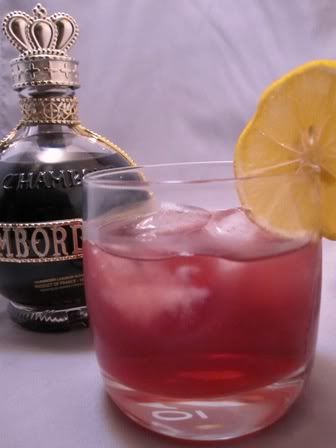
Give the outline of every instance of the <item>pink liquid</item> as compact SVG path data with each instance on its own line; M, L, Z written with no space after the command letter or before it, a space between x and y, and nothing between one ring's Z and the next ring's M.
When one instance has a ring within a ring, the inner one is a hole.
M207 400L236 396L268 387L296 375L304 377L311 363L315 345L320 295L321 267L321 248L319 242L292 241L274 236L258 228L248 220L240 209L223 212L218 212L200 224L199 216L195 228L184 227L181 231L143 232L135 225L116 230L107 226L100 233L98 242L85 242L85 274L87 297L99 363L105 376L110 382L109 392L121 407L129 407L129 400L148 401L154 397L162 403L192 399ZM281 398L281 393L277 391L277 400ZM142 420L139 413L135 418Z

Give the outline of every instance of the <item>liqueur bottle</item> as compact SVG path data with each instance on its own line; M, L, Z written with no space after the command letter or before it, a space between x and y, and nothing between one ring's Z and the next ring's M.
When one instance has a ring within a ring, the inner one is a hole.
M20 53L20 57L10 61L15 89L19 93L22 118L14 130L0 142L0 294L9 300L8 310L12 319L23 326L38 331L61 331L89 324L85 303L82 267L82 179L86 173L107 168L134 165L132 159L116 145L81 125L77 113L77 100L73 92L79 87L78 63L66 53L78 37L78 27L75 20L67 14L59 13L49 16L43 5L39 4L33 10L32 16L20 11L11 12L3 19L3 33Z

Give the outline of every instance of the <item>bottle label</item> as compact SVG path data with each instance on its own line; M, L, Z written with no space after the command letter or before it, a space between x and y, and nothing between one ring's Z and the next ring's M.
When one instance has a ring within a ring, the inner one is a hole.
M49 293L53 291L65 290L81 287L83 287L84 283L84 279L83 274L77 274L73 275L69 275L47 278L39 279L33 282L34 289L41 293Z
M53 221L38 223L0 223L0 262L33 263L63 261L82 258L82 219L69 219L71 220Z
M16 191L39 190L42 188L49 189L53 189L61 187L66 188L79 187L82 183L83 177L90 172L95 170L85 168L81 169L77 169L55 170L32 172L9 173L1 179L1 186L6 191Z

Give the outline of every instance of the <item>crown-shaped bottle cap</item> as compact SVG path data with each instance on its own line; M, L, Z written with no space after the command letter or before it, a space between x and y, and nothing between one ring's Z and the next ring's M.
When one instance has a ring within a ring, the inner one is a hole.
M58 13L48 16L47 10L39 3L34 7L32 16L24 12L14 11L6 15L3 21L3 32L8 39L21 54L21 56L11 61L12 72L14 80L14 89L19 90L27 86L52 85L61 85L75 88L79 86L78 62L68 56L67 52L76 40L79 34L79 29L77 23L70 15L63 13Z

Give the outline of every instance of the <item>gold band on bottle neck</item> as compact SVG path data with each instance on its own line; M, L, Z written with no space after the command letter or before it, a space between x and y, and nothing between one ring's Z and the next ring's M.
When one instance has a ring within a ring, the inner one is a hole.
M20 104L22 115L21 124L27 125L30 124L59 124L74 125L79 124L77 105L78 105L78 101L76 97L26 97L20 99Z

